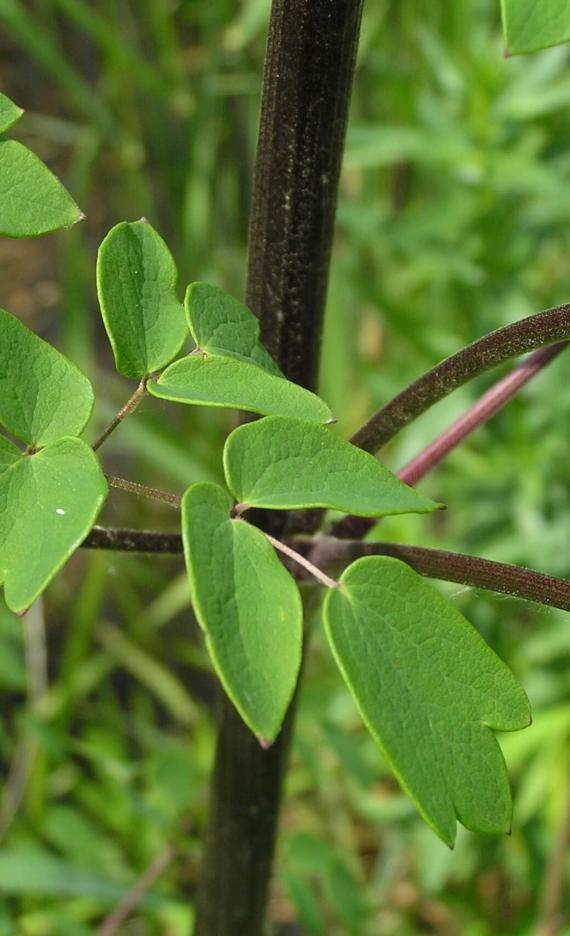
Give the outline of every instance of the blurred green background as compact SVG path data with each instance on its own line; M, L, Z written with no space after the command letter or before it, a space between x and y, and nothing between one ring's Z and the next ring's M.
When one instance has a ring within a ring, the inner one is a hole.
M342 180L320 387L346 434L419 373L481 334L570 297L570 46L519 59L503 57L498 0L373 0L366 8ZM132 936L188 936L207 805L207 787L215 740L215 686L191 610L180 560L83 553L76 556L24 623L0 608L0 761L0 936L86 936L96 930L148 865L163 858L165 869L120 932ZM41 155L69 186L88 219L68 232L34 241L0 241L0 303L75 359L94 381L99 395L91 433L93 439L133 390L114 373L99 318L93 277L97 246L113 223L146 216L165 237L178 261L181 288L192 279L210 280L238 296L244 291L247 221L269 0L0 0L0 87L28 111L13 133ZM287 789L270 915L278 933L294 936L567 933L570 814L570 621L564 613L455 586L441 586L524 682L535 712L531 730L502 738L514 785L515 817L512 837L491 840L462 831L453 854L438 842L400 791L361 724L315 624ZM449 505L444 515L390 519L376 533L384 539L457 549L570 577L570 383L564 355L421 485L426 494ZM221 477L220 451L233 415L147 400L104 447L104 462L109 472L180 492L193 481ZM487 375L438 405L388 446L385 461L396 470L463 410L497 377ZM176 529L175 512L114 490L103 513L104 524Z

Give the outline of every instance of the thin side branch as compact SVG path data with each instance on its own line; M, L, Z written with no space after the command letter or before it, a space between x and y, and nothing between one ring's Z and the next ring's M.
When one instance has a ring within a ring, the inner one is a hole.
M295 549L287 546L296 562L303 557L322 573L323 568L340 568L360 557L370 555L388 555L402 560L425 576L492 591L570 611L570 582L559 578L512 565L442 550L387 543L366 543L356 540L338 539L334 537L322 537L316 540L295 541ZM87 548L169 555L180 555L183 551L181 535L174 533L95 527L82 545ZM336 587L337 583L332 579L328 580Z
M568 347L568 342L562 342L539 350L527 358L510 373L492 387L456 421L418 455L398 472L399 479L410 486L414 486L466 438L498 412L535 376L552 360Z
M168 555L180 555L183 551L182 538L179 533L169 533L151 530L142 530L119 528L108 528L95 526L81 544L83 548Z
M329 577L324 572L305 557L289 546L275 538L269 534L265 533L266 538L273 545L275 549L281 552L303 568L313 577L327 588L338 588L339 584L336 580Z
M511 358L547 345L570 339L570 305L565 304L529 317L495 331L474 342L440 363L406 388L385 406L374 414L367 423L352 436L351 443L373 454L388 442L401 430L437 402L459 387L486 371L495 367Z
M459 418L446 429L429 445L397 473L398 478L410 486L414 486L433 469L454 449L478 428L486 422L501 409L533 378L568 346L569 342L562 342L539 350L524 360L507 375L496 383ZM358 539L363 537L378 521L350 515L337 522L331 531L334 536L341 538Z
M453 582L474 588L483 589L570 611L570 582L556 577L508 564L443 550L380 542L363 543L357 540L339 540L332 537L323 537L315 542L308 550L308 557L322 568L342 567L360 557L374 555L392 556L404 562L426 577Z
M149 377L144 377L140 382L138 387L129 399L117 414L109 425L92 446L95 452L106 440L122 421L136 409L144 397L146 393L147 384Z
M179 510L181 503L181 497L175 493L161 490L118 477L106 475L107 480L110 486L114 488L139 495L148 497L166 503Z

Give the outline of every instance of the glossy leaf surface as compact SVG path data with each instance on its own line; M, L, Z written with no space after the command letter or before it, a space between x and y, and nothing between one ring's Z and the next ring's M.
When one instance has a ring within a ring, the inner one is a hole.
M3 133L11 127L23 114L23 110L19 107L5 95L0 92L0 133Z
M0 584L4 584L6 603L15 612L25 611L41 593L90 531L107 494L107 483L96 458L89 446L78 438L63 438L28 457L0 435Z
M37 236L70 226L81 219L82 213L65 188L37 156L19 142L12 140L0 140L0 235L17 238Z
M90 382L67 358L21 323L16 317L0 308L0 423L15 436L32 446L44 445L66 435L78 435L86 425L93 407L93 390Z
M509 731L524 728L531 722L527 696L513 675L460 613L416 572L397 560L384 557L366 557L351 564L341 577L341 589L328 592L324 609L327 634L335 656L367 727L376 739L404 789L410 795L425 820L447 844L454 844L457 819L474 832L506 833L510 830L512 806L505 761L491 729Z
M100 246L97 264L97 288L103 319L114 353L117 370L126 377L141 378L165 366L180 350L188 334L183 308L176 295L177 269L167 245L150 224L143 220L132 223L122 222L111 230Z
M302 608L297 586L262 533L244 521L230 519L231 502L226 492L212 483L199 483L190 487L184 497L182 507L182 525L185 555L195 613L206 635L207 646L217 673L228 695L245 722L262 742L271 742L279 731L295 687L301 658L302 632Z
M157 381L149 381L148 392L158 397L182 403L239 409L264 414L295 415L308 422L324 423L331 419L332 415L328 407L319 397L307 390L282 378L273 375L258 366L236 358L211 354L194 353L168 367Z
M236 429L227 440L224 451L224 466L227 484L238 501L254 507L289 509L312 507L326 507L365 516L379 516L412 512L424 513L438 509L438 505L401 482L384 466L373 457L340 438L325 426L309 425L297 419L269 417Z
M570 40L570 5L567 0L501 0L506 49L512 54L532 52Z
M198 282L190 285L186 293L185 306L190 330L197 346L204 351L237 358L258 365L273 375L284 376L259 340L259 322L250 310L241 303L218 288L205 283Z

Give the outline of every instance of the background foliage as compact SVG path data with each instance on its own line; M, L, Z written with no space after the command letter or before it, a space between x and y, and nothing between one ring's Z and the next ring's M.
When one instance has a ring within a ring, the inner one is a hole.
M570 197L569 48L564 46L527 58L503 58L498 0L419 4L411 0L377 0L366 9L342 184L320 389L347 433L421 371L484 332L569 298ZM0 936L79 936L92 933L145 867L162 853L168 866L124 933L167 936L188 934L214 739L215 688L189 603L182 561L83 553L75 558L25 625L0 609L0 753L4 780L0 803ZM66 182L88 219L68 232L32 242L0 241L0 303L82 365L98 389L93 439L134 388L114 374L95 298L96 247L113 223L147 216L173 250L183 281L208 280L239 296L243 291L246 234L268 1L108 0L0 0L0 85L27 113L11 135L30 145ZM565 613L446 585L447 593L524 682L534 708L534 728L503 740L516 788L513 837L491 841L463 831L453 854L435 839L400 793L359 720L317 630L307 665L270 916L286 932L364 936L426 932L473 935L534 932L548 902L547 883L566 861L557 856L570 812L568 772L570 729L570 631ZM449 504L444 514L386 519L377 530L383 539L449 547L570 577L568 463L569 384L564 356L421 485L426 495ZM108 442L107 470L179 492L194 481L221 480L221 446L232 416L148 399ZM392 443L384 458L397 469L474 399L493 379L487 376L442 402ZM101 520L110 525L175 527L169 510L113 490Z

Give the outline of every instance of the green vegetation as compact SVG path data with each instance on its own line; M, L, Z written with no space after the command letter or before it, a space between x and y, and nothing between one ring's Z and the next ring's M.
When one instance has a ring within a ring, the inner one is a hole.
M411 0L370 5L365 20L343 179L320 386L345 435L425 369L483 333L568 297L568 204L567 47L525 59L502 59L498 3L484 0L419 9ZM0 737L6 780L0 804L0 933L87 935L109 913L144 869L161 857L162 874L134 911L141 933L186 935L191 922L188 894L196 878L214 736L212 671L196 627L190 628L188 584L180 560L82 552L21 625L9 612L0 611L0 684L6 699ZM0 245L2 304L11 309L25 290L33 326L78 361L97 385L96 429L102 430L132 390L98 365L107 361L95 317L94 244L121 218L147 216L173 250L183 281L209 279L238 295L242 292L246 222L267 4L180 4L172 17L158 0L130 9L111 2L94 9L80 0L29 4L0 0L0 17L17 67L0 74L8 93L33 111L11 130L36 149L41 138L89 221L42 245L54 267L58 248L64 294L40 311L25 243L13 254ZM326 648L318 618L306 667L270 917L278 923L297 918L309 934L431 932L520 933L564 909L562 891L551 895L568 804L568 622L566 613L450 586L440 586L526 686L536 720L532 730L500 739L516 784L513 836L490 841L461 831L453 855L435 839L393 781L387 763L366 733ZM371 538L461 550L570 577L567 541L570 502L565 435L570 403L564 356L422 484L423 503L445 502L447 512L387 518ZM105 445L110 467L150 485L183 491L189 483L223 480L220 452L233 418L223 411L178 407L147 398ZM487 375L441 402L390 444L383 457L393 470L405 463L489 386ZM210 358L188 357L196 370L214 360L238 379L252 373L283 383L248 359L262 353L253 332L229 359L227 341L199 330L199 292L186 301L192 336ZM173 511L113 490L101 516L105 525L177 529ZM483 702L466 698L454 714L459 722L485 711L485 724L509 729L527 723L524 699L516 686L517 726ZM181 326L167 348L149 348L122 373L141 378L174 357L188 330ZM350 666L342 646L343 597L335 591L327 601L327 627L346 672ZM252 527L227 521L227 540L251 534L251 551L268 546ZM102 252L98 288L111 335L115 295L105 295ZM409 592L421 589L420 603L443 600L410 571ZM490 826L505 828L509 805L497 794ZM135 249L143 252L153 228L135 223L114 229L145 232ZM270 738L281 718L272 710L256 731ZM48 448L82 442L59 439L82 425L51 432ZM198 484L185 497L221 498L214 486ZM374 564L404 569L376 557L353 566L346 579ZM165 305L180 306L171 279L164 286ZM289 698L292 676L280 674L281 704ZM9 413L2 423L32 446L40 439L11 427ZM148 389L170 399L165 375ZM357 699L368 675L349 674ZM220 405L245 404L221 389ZM37 106L38 85L46 80L49 95ZM18 85L31 64L37 83ZM0 124L14 121L0 98ZM498 758L490 731L480 741ZM144 295L135 306L147 322ZM187 553L194 533L184 524ZM482 645L470 634L475 659ZM264 425L240 429L234 440ZM451 626L465 627L458 611Z

